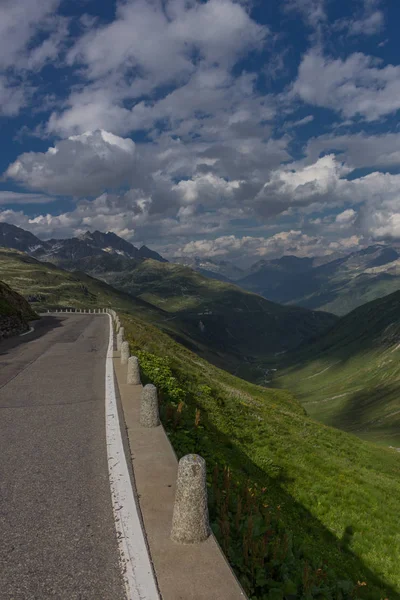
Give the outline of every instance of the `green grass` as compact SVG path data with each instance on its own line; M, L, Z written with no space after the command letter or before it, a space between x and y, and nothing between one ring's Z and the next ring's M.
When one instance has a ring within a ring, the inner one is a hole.
M133 353L143 352L148 364L156 360L154 370L147 368L148 376L163 389L165 385L157 379L161 366L157 361L166 361L175 380L174 385L185 394L185 404L179 417L179 425L169 427L170 436L179 455L189 452L198 452L206 458L211 479L214 465L229 466L233 479L248 485L266 489L264 500L283 530L293 535L296 560L303 565L305 560L315 570L326 563L335 580L367 581L367 586L358 589L359 598L400 598L400 541L397 530L400 464L399 457L394 451L372 445L344 432L323 425L309 418L294 397L286 391L262 388L239 379L211 365L155 328L132 315L124 315L123 321ZM251 578L232 549L231 561L249 591ZM168 391L164 389L164 421L168 429ZM200 410L201 428L194 427L196 410ZM176 413L176 400L172 399L171 404ZM292 574L298 568L292 563Z
M284 358L287 364L277 371L273 384L293 391L311 416L327 424L353 433L364 439L388 446L400 447L400 291L383 298L376 300L356 309L344 318L330 331L298 352Z

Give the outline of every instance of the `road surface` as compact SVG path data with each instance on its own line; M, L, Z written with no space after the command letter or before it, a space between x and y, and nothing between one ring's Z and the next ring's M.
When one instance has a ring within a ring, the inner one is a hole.
M118 550L112 509L106 450L104 397L105 379L105 363L108 341L108 315L76 315L45 316L37 325L35 332L19 339L7 340L0 344L0 600L122 600L125 596L118 560Z

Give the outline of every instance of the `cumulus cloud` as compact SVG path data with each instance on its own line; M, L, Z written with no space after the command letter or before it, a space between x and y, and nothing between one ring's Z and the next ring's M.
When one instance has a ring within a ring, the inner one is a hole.
M19 156L17 160L9 166L4 176L33 189L55 194L79 196L87 195L92 196L116 185L123 185L133 171L135 154L135 143L130 139L124 139L104 131L95 131L76 136L72 136L55 144L44 153L25 153Z
M356 218L357 214L355 210L350 208L336 215L335 220L336 223L348 225L349 224L353 224Z
M116 19L111 23L86 33L69 52L68 59L71 64L77 62L84 65L91 79L106 75L117 70L129 72L136 68L143 72L145 77L153 77L155 86L189 73L194 69L193 55L197 53L208 62L229 65L245 50L260 47L269 29L251 20L243 6L230 0L209 0L205 4L194 1L168 0L165 5L137 0L117 3Z
M317 49L313 49L304 55L300 64L297 78L292 88L292 94L309 104L332 109L349 118L360 116L369 121L373 121L390 114L400 109L400 66L388 65L382 66L379 60L361 53L353 53L345 59L336 59L324 56Z
M88 83L72 92L61 111L53 112L48 123L48 131L66 135L83 132L89 129L103 128L119 134L125 134L136 129L149 129L160 119L182 120L201 112L205 114L221 109L226 110L225 105L237 87L230 73L231 68L240 57L252 50L261 49L269 32L268 27L254 22L241 3L230 0L210 0L206 2L173 0L163 3L144 0L117 2L116 18L110 23L87 31L68 52L67 60L71 66L80 68ZM174 90L161 93L164 86L174 86Z
M352 169L335 159L335 155L331 154L318 159L315 163L305 166L300 166L290 165L272 172L271 176L257 195L255 201L257 211L264 216L275 216L291 208L299 208L317 203L330 204L340 202L338 191L344 182L343 177L347 175Z
M309 256L326 256L338 251L349 251L356 248L360 242L360 237L355 235L339 240L328 240L322 235L308 235L299 230L281 231L269 237L244 236L238 237L234 235L218 237L212 240L199 240L188 243L176 249L176 258L182 257L189 258L208 258L220 260L225 259L236 260L242 263L248 262L256 258L271 259L287 254L295 255L300 257Z
M325 135L314 138L308 141L306 151L308 157L310 161L315 161L322 152L330 152L334 151L340 153L340 159L350 164L355 168L370 167L392 167L400 165L400 133L385 133L374 135L368 135L364 133L354 133L343 135Z

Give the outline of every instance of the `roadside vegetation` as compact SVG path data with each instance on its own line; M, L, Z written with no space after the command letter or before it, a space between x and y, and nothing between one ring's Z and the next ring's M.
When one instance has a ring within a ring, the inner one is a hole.
M372 600L400 598L400 544L396 527L400 486L400 463L398 453L362 441L356 437L318 423L308 417L304 410L291 394L283 390L267 389L245 382L213 366L141 319L128 314L122 319L132 352L139 355L144 380L153 382L159 388L162 419L178 457L190 452L200 453L207 461L211 520L216 536L249 596L258 599L324 598L329 599L362 598Z

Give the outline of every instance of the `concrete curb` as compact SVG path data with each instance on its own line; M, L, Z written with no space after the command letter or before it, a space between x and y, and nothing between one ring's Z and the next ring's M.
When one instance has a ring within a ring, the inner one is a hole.
M161 595L164 600L246 600L246 596L212 533L205 541L188 545L174 542L171 538L171 530L176 491L178 464L174 451L162 426L149 428L140 426L140 417L142 385L126 384L128 365L121 365L120 352L114 352L114 367L120 395L128 437L136 486L148 543Z

